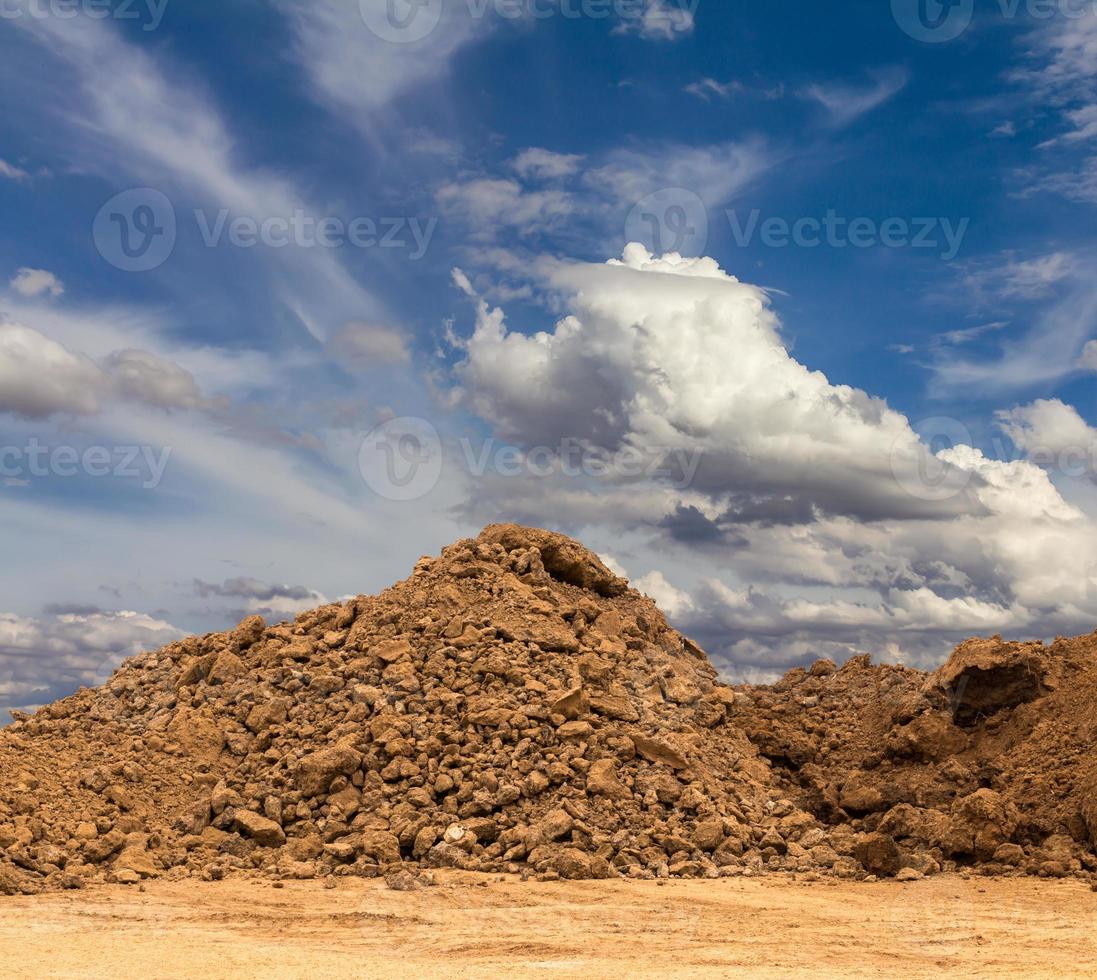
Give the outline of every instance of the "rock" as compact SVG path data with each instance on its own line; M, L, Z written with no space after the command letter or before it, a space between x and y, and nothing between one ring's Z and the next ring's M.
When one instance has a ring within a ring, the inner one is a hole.
M226 651L217 656L206 678L208 684L213 685L228 684L247 675L247 667L239 657L232 652Z
M399 638L385 641L371 648L369 652L383 661L390 664L411 657L412 649L410 642L405 638Z
M542 872L553 872L561 878L571 880L585 880L594 877L591 857L576 847L559 847L541 846L530 854L529 863Z
M144 879L159 877L160 870L154 862L146 847L144 840L140 840L123 848L115 860L113 866L113 870L116 877L123 871L129 871Z
M839 797L840 807L851 813L864 813L875 812L885 809L885 800L880 787L867 774L857 773L849 778L841 789Z
M692 840L697 849L706 852L714 852L723 842L725 837L723 820L719 818L713 818L698 823L694 829L692 836Z
M900 882L909 882L924 879L924 873L911 867L906 867L900 869L895 876L895 879Z
M410 891L417 890L423 887L419 878L408 870L403 869L393 872L387 873L384 878L387 889L399 891Z
M362 765L362 755L348 745L338 745L309 754L298 762L295 773L295 777L298 788L305 797L317 796L327 791L335 778L340 775L349 776Z
M927 679L926 690L943 692L948 698L957 721L962 724L968 723L975 717L1035 700L1047 692L1045 684L1047 665L1042 648L1022 643L1004 643L1000 635L987 639L971 639L960 645L945 664Z
M211 760L219 755L225 743L225 736L219 725L208 715L194 709L179 707L164 731L167 736L180 747L181 753L192 761Z
M602 759L593 763L587 773L586 786L587 792L592 795L605 797L612 800L631 800L633 792L619 779L616 762L612 759Z
M281 847L286 841L286 837L282 827L271 819L249 810L236 810L234 814L234 825L240 832L254 840L260 845L266 847Z
M607 695L592 695L589 699L589 707L598 714L612 719L630 722L640 721L640 714L627 698L623 697Z
M901 855L895 840L886 834L872 833L867 835L856 844L853 851L854 856L868 872L883 877L894 877L901 868Z
M0 896L12 896L22 894L25 886L25 881L24 876L17 872L13 868L0 864Z
M952 820L941 842L947 853L959 855L973 855L981 860L990 860L999 846L1010 841L1020 822L1020 814L1015 806L995 791L983 788L956 801L951 808Z
M607 597L623 595L627 588L627 582L612 573L598 557L574 540L557 533L510 524L488 526L480 535L480 540L486 544L500 543L507 551L537 549L545 570L555 579Z
M363 832L360 844L361 852L381 864L395 863L401 861L400 841L395 835L388 831L374 830Z
M631 737L637 753L650 762L665 764L673 769L685 769L689 766L683 755L666 741L637 733L632 733Z
M75 832L75 836L78 840L87 841L95 840L99 835L98 829L94 823L85 821L78 825Z
M581 687L576 687L554 701L550 706L550 711L554 714L558 714L570 721L575 721L585 716L589 709Z
M247 716L246 727L253 733L258 734L266 731L274 726L285 723L288 717L288 701L284 698L273 698L254 707Z

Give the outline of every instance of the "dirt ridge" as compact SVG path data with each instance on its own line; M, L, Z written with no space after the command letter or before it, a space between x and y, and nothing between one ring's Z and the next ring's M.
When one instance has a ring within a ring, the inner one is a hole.
M519 873L544 879L710 877L784 871L843 877L914 877L969 866L995 874L1090 875L1097 832L1092 756L1097 720L1082 708L1097 691L1097 635L1041 646L970 640L934 675L855 658L841 669L824 660L769 687L724 686L703 651L668 625L660 610L578 542L551 531L495 524L417 564L411 577L380 594L328 605L273 626L253 616L229 631L186 639L128 660L102 688L83 690L0 730L0 895L158 878L385 876L393 887L417 889L435 868Z

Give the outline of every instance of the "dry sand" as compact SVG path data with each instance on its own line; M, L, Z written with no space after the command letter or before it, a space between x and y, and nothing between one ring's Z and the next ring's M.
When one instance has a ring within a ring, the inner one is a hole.
M268 881L148 882L144 892L116 885L4 901L0 924L0 960L7 973L39 977L220 977L445 976L449 977L736 976L789 977L810 969L814 976L1097 976L1097 895L1078 881L1007 880L940 876L908 884L809 882L781 878L698 881L527 882L469 873L438 873L438 887L407 893L387 890L382 882L341 878L333 890L317 882L289 882L277 889Z

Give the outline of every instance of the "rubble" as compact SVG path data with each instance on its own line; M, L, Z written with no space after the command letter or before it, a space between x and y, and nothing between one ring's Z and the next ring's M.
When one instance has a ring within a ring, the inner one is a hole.
M930 674L894 665L872 666L866 657L853 658L845 667L792 671L775 686L741 688L749 697L736 720L771 764L776 785L832 832L844 827L861 836L853 854L874 874L888 874L890 847L880 836L896 843L902 865L924 873L971 868L985 874L1092 875L1097 871L1097 713L1097 637L1096 633L1049 644L1004 642L1000 636L965 641L942 667Z
M1096 869L1097 815L1092 696L1097 693L1097 636L1052 645L972 641L933 675L856 658L840 669L824 660L773 685L735 690L721 683L703 651L670 627L658 609L579 543L552 532L499 524L418 562L411 577L380 594L322 607L275 626L252 616L230 631L182 640L127 661L102 688L82 690L0 731L0 895L80 887L90 882L248 875L290 880L355 876L383 878L395 890L420 887L437 867L555 879L704 877L781 872L906 879L972 866L1000 874L1087 875Z

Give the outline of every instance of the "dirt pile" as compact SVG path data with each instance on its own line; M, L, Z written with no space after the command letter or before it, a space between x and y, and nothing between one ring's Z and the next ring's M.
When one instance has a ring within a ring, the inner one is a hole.
M776 786L829 827L848 828L863 836L858 846L866 867L880 874L895 873L900 864L928 871L976 866L983 874L1027 873L1058 877L1097 871L1097 637L1097 633L1051 644L1003 642L1000 636L961 643L947 663L931 675L898 666L871 666L867 657L856 657L839 670L825 660L806 670L794 670L773 687L740 689L743 707L736 720L772 765Z
M999 872L1086 873L1095 868L1097 636L1041 646L972 640L934 675L855 659L840 670L825 660L770 687L733 689L720 683L704 652L671 628L657 608L575 541L546 531L500 524L418 563L411 577L381 594L323 607L273 627L254 616L228 632L190 638L127 661L103 688L83 690L0 731L0 894L83 887L89 881L253 874L298 880L332 875L385 876L393 888L418 888L423 868L529 873L543 878L706 877L774 871L910 877L971 864Z
M564 536L513 526L495 526L418 564L412 576L380 595L324 607L274 627L252 617L232 631L187 639L128 661L103 688L82 691L0 731L0 891L80 886L91 878L124 881L187 873L212 879L240 871L303 879L327 874L391 875L394 887L414 887L417 867L451 867L578 878L719 875L723 869L808 866L808 849L824 839L815 819L772 792L770 768L731 719L737 699L698 648L669 627L652 601L627 588L596 556Z

